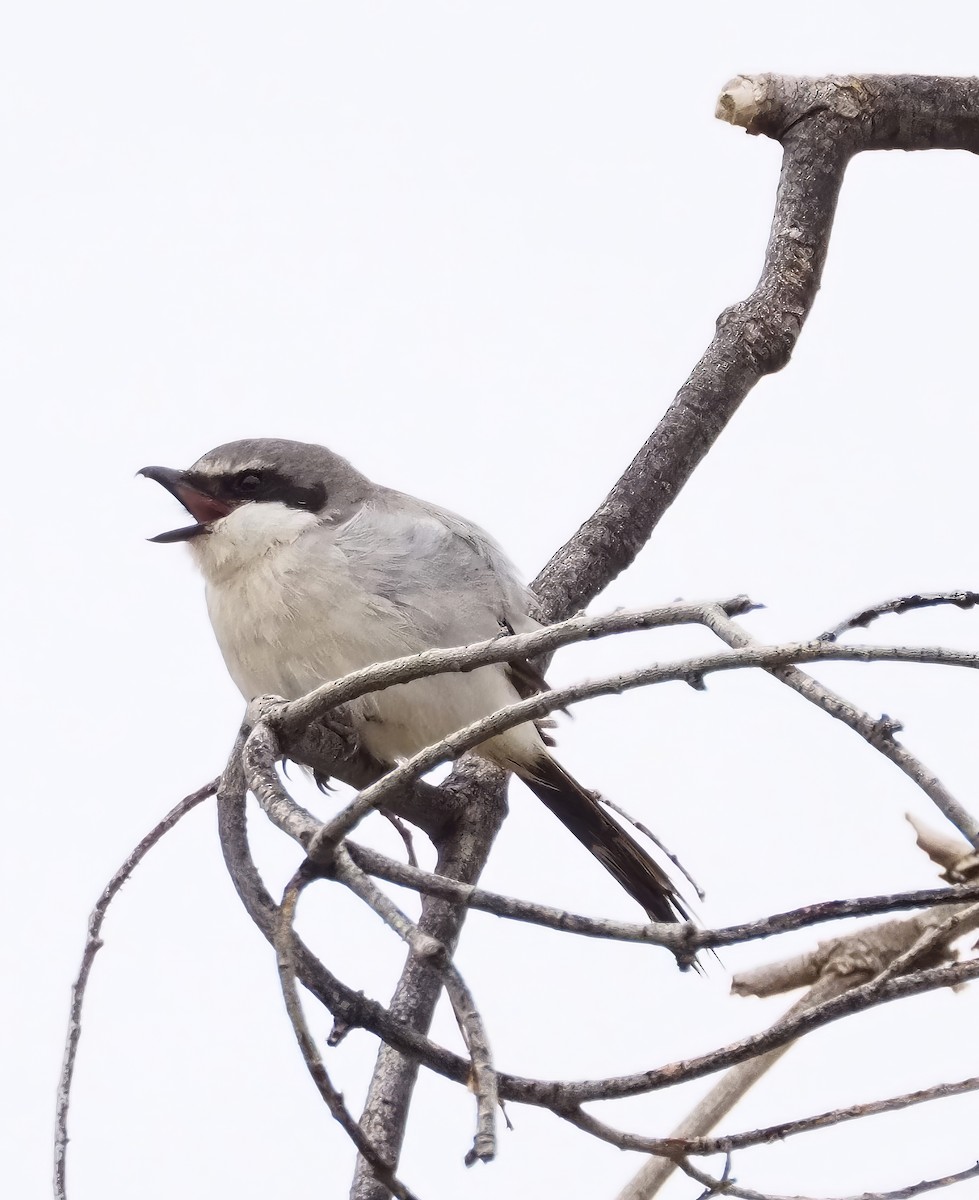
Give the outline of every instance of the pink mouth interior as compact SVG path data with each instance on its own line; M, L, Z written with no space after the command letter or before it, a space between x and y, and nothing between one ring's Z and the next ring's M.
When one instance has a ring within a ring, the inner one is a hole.
M178 499L200 524L207 524L226 516L231 512L234 506L216 499L186 485L179 485L176 489Z

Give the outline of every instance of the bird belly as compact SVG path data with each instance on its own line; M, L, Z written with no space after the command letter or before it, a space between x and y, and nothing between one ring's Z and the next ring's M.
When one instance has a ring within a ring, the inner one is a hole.
M395 686L365 698L365 705L353 716L360 740L375 757L387 762L406 759L464 727L517 701L518 697L500 666L487 666L466 674L449 673ZM522 725L482 744L479 752L501 766L511 769L531 763L542 750L539 734L532 725Z
M362 667L429 649L396 606L358 589L344 569L342 554L325 563L312 582L307 569L302 572L303 587L296 586L292 546L285 546L229 576L207 584L207 602L211 623L231 677L247 701L266 693L294 699ZM391 763L408 757L478 719L519 699L501 666L487 666L465 674L451 673L399 685L357 699L348 708L359 741L380 761ZM483 744L480 751L503 767L533 761L542 748L536 729L528 724Z

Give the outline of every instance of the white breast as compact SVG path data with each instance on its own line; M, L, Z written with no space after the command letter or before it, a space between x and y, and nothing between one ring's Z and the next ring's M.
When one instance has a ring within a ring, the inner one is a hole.
M206 581L207 604L211 622L231 676L247 700L267 692L294 699L322 683L376 660L377 628L369 642L364 633L364 615L370 599L357 591L345 566L345 561L314 515L276 503L246 504L212 526L212 531L190 543Z
M345 555L316 516L275 503L245 504L212 526L212 531L189 543L205 578L209 616L230 675L247 701L266 692L292 699L360 667L430 648L407 612L391 601L365 591L353 576ZM356 702L351 715L362 743L379 758L393 763L517 698L502 668L489 666L467 674L444 675L393 688ZM525 725L513 739L539 752L536 731Z

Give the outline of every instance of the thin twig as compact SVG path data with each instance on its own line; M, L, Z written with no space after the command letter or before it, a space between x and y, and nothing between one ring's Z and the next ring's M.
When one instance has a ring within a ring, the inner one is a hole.
M854 730L871 746L896 765L917 784L947 818L974 846L979 847L979 823L922 762L893 737L900 726L886 718L877 719L792 665L784 664L768 668L769 673L807 700ZM759 643L728 617L722 609L718 608L708 613L707 625L727 644L735 649L759 648Z
M484 1023L468 987L441 943L421 931L376 885L367 874L359 869L342 845L334 861L335 878L350 889L411 947L412 952L440 975L469 1054L471 1063L471 1080L477 1103L477 1129L472 1148L466 1155L466 1164L471 1165L476 1161L490 1161L496 1153L495 1118L499 1101L497 1080Z
M762 1033L702 1055L641 1073L598 1081L568 1082L527 1078L500 1072L499 1092L504 1099L565 1111L592 1100L641 1094L714 1073L768 1051L852 1012L858 1012L877 1004L979 977L979 964L963 963L891 981L887 995L849 995L844 1005L825 1005L796 1021L784 1022ZM343 986L310 954L304 968L304 981L345 1024L368 1029L407 1057L459 1083L466 1079L472 1065L391 1018L382 1005ZM247 850L243 827L244 779L233 770L234 755L225 776L227 791L223 801L219 795L219 815L224 823L222 842L234 878L247 908L269 939L273 940L276 907L261 884ZM934 892L908 895L930 901ZM896 907L906 907L901 897Z
M901 615L909 611L942 605L953 605L964 610L979 604L979 592L967 591L956 592L915 593L892 598L858 611L820 635L821 640L834 641L850 630L867 627L874 621L887 614Z
M979 978L978 959L919 971L895 980L871 981L792 1017L785 1017L763 1032L751 1035L717 1050L646 1071L606 1079L556 1083L539 1088L530 1081L520 1081L500 1073L500 1089L505 1098L570 1107L598 1100L621 1099L673 1086L677 1083L709 1075L794 1040L843 1017L903 998L944 987L950 987Z
M672 1134L665 1137L654 1137L618 1130L580 1109L557 1111L559 1115L577 1128L620 1149L641 1152L670 1160L672 1167L680 1156L710 1156L772 1143L846 1122L905 1109L919 1104L945 1099L979 1090L979 1076L953 1083L947 1083L878 1101L852 1105L742 1133L713 1137ZM620 1194L618 1200L655 1194L655 1187L637 1187L630 1183ZM743 1087L731 1092L725 1107L728 1111L749 1089ZM763 1070L754 1072L759 1076L773 1064L764 1064ZM717 1111L716 1120L725 1114Z
M769 937L830 921L979 900L979 883L822 902L789 910L762 919L714 929L698 929L690 925L654 922L643 924L593 918L459 883L436 874L408 866L359 843L347 841L343 843L359 868L385 881L467 905L470 909L563 932L604 939L663 946L675 953L698 949L711 949Z
M248 734L241 750L241 761L248 787L269 819L283 832L305 846L310 838L320 826L320 821L295 801L279 780L276 765L280 757L280 748L277 736L265 721L259 721Z
M841 661L860 662L903 662L979 669L979 654L934 647L847 646L815 641L774 646L749 645L725 654L701 655L677 662L658 664L538 694L484 717L416 754L359 794L357 798L321 828L307 851L315 861L328 861L332 849L361 819L409 782L437 766L514 727L585 700L667 682L699 680L707 674L749 668L772 670L797 662ZM906 771L973 845L979 846L979 821L972 817L916 759L893 741L893 725L882 730L880 722L875 722L877 742L872 729L857 731ZM466 648L458 650L458 661L468 661ZM882 749L884 742L893 745L892 753ZM831 712L828 701L819 705ZM838 703L852 710L845 700Z
M324 685L293 701L268 706L268 719L283 736L296 735L311 721L321 719L332 709L368 694L417 679L445 673L467 672L484 665L550 655L561 647L624 633L703 622L704 604L678 603L641 611L623 611L595 616L580 615L529 633L495 637L472 645L429 650L413 655L373 664ZM756 607L745 595L709 604L731 615L739 615ZM260 700L256 704L258 717L263 714Z
M57 1094L54 1151L54 1200L66 1200L67 1146L68 1142L67 1123L75 1062L81 1033L81 1016L88 979L98 950L102 947L101 930L108 907L145 856L185 815L216 792L220 779L215 779L179 802L136 846L105 887L89 918L87 935L80 967L72 988L70 1013L63 1062Z
M452 962L448 962L444 977L445 989L469 1054L472 1065L471 1085L476 1094L477 1106L477 1125L472 1147L465 1156L465 1166L471 1166L478 1161L490 1162L496 1155L496 1113L500 1104L497 1075L492 1061L488 1038L483 1020L471 992L462 975Z
M742 1133L712 1138L658 1139L665 1149L675 1142L677 1150L685 1154L701 1156L731 1152L748 1147L770 1143L853 1120L880 1115L936 1100L940 1100L979 1090L979 1075L952 1083L944 1083L881 1100L852 1105Z
M736 1200L813 1200L804 1196L764 1193L740 1186L728 1179L720 1179L700 1170L684 1159L680 1159L677 1164L686 1174L707 1189L706 1195L732 1197ZM925 1193L979 1177L979 1161L974 1166L953 1174L892 1190L868 1192L838 1198L838 1200L910 1200Z
M410 867L418 868L419 864L414 848L414 841L411 829L396 813L387 809L380 809L382 815L390 823L401 838L405 848L407 863Z
M335 1120L340 1124L362 1157L369 1163L377 1178L400 1200L417 1200L416 1196L394 1175L394 1164L384 1161L346 1107L342 1094L334 1087L306 1022L299 995L295 967L293 923L299 895L309 879L300 870L287 885L279 909L275 944L280 981L286 1008L308 1071Z

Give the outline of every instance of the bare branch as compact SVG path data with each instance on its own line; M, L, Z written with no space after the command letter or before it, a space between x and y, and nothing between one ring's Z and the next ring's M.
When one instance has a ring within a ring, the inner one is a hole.
M695 656L677 663L659 664L541 693L497 711L421 751L368 788L320 829L307 851L314 860L326 862L336 844L373 808L386 804L392 795L415 778L506 730L585 700L664 682L698 680L707 674L751 667L769 670L798 662L834 661L927 663L979 669L979 654L934 647L848 646L816 641L768 647L751 644L724 654ZM893 752L886 754L911 776L969 840L979 847L979 821L972 817L930 772L896 743ZM893 739L894 726L875 722L875 730L861 728L858 716L849 721L840 710L836 714L884 753L883 746ZM817 689L851 712L859 712L808 678L794 690L809 691ZM455 656L457 662L469 663L469 648L436 653ZM830 699L818 704L830 712ZM724 614L717 610L718 629Z
M466 1062L393 1017L381 1004L341 983L294 933L294 959L299 980L334 1016L338 1025L347 1028L363 1028L414 1061L424 1061L429 1068L457 1082L465 1082L468 1066ZM229 874L247 913L271 945L275 944L279 907L273 900L261 880L248 846L245 818L245 782L238 754L232 754L218 790L218 819L220 840Z
M750 922L714 929L698 929L689 924L633 923L587 917L556 908L465 885L401 863L363 845L347 841L343 844L361 869L388 882L467 905L471 909L564 932L603 939L663 946L680 955L700 949L712 949L785 933L829 921L945 904L958 904L979 900L979 883L950 888L929 889L824 902L801 907Z
M294 800L279 781L276 768L281 753L277 737L267 723L260 720L248 734L241 750L241 761L248 787L269 819L283 832L305 847L320 826L320 822Z
M756 607L745 595L723 601L694 604L678 603L641 611L623 611L595 616L580 615L529 633L500 636L467 646L430 650L384 662L375 663L322 686L290 703L274 697L260 697L252 702L253 720L265 719L284 740L300 733L310 721L320 719L333 709L365 695L418 679L444 673L468 672L480 666L550 655L562 647L615 635L653 629L704 623L705 610L717 608L727 615L739 615Z
M814 952L745 973L732 982L732 990L741 994L767 995L810 983L809 992L791 1008L782 1023L813 1011L833 996L845 997L863 983L878 989L893 978L904 975L923 958L929 966L950 956L949 942L979 921L979 904L966 907L940 906L903 921L889 921L822 944ZM685 1142L683 1154L696 1144L698 1154L707 1140L702 1138L790 1047L787 1042L778 1049L742 1063L727 1072L675 1130L671 1138L661 1141L660 1158L647 1162L621 1192L618 1200L651 1200L678 1164L674 1138ZM604 1127L590 1131L609 1140L615 1132ZM724 1153L735 1148L726 1144Z
M788 137L802 125L810 138L815 139L829 127L838 138L850 144L852 153L876 150L904 150L953 149L979 152L979 121L976 116L976 79L915 75L847 75L816 78L769 74L734 77L725 87L719 97L715 116L745 129L748 133L765 135L781 142L785 149Z
M888 1191L867 1192L840 1198L838 1200L910 1200L924 1193L979 1177L979 1161L974 1166L953 1174ZM680 1160L678 1165L689 1176L707 1188L706 1196L729 1196L739 1200L812 1200L806 1197L764 1193L738 1186L727 1179L719 1179L700 1170L684 1160Z
M979 823L949 791L936 775L893 737L900 726L885 718L876 719L793 665L781 665L769 669L769 673L806 699L855 731L876 750L896 765L918 785L953 825L975 845L979 846ZM709 614L708 623L717 636L734 648L758 647L758 643L719 608Z
M752 1035L715 1051L646 1071L607 1079L548 1084L500 1074L500 1090L503 1097L562 1109L597 1100L618 1099L641 1094L714 1073L780 1046L840 1018L895 1000L944 987L950 987L979 978L979 959L947 966L930 968L896 980L888 980L880 984L873 980L792 1017L787 1016L762 1033Z
M339 1123L380 1182L399 1200L417 1200L413 1193L395 1176L393 1163L384 1159L347 1109L342 1096L334 1087L306 1022L298 992L294 959L294 944L293 923L299 895L306 882L298 873L286 887L279 910L275 944L280 980L287 1011L308 1071L335 1120Z
M54 1150L54 1200L67 1200L67 1123L76 1055L81 1034L81 1017L88 980L97 952L102 947L101 930L109 905L146 855L185 815L216 792L219 780L215 779L179 802L136 846L105 887L89 918L87 935L80 968L72 987L71 1007L62 1068L57 1093Z
M784 156L762 276L749 297L720 313L712 341L658 425L597 510L554 555L533 584L547 619L557 620L583 607L635 558L670 505L758 380L786 365L819 289L836 204L845 168L854 150L835 114L814 112L810 119L786 130L782 138Z
M675 1171L680 1156L710 1156L771 1143L850 1121L883 1114L979 1090L979 1076L928 1088L878 1101L856 1104L741 1133L714 1137L697 1136L694 1130L719 1121L750 1088L790 1047L761 1057L730 1071L673 1133L666 1137L652 1137L619 1131L580 1109L560 1114L573 1125L621 1149L644 1152L657 1157L645 1166L619 1193L616 1200L646 1200L654 1195L671 1172ZM832 978L832 986L843 991L852 982L838 976ZM812 990L796 1007L815 1003ZM828 998L831 979L827 976L823 998ZM746 1071L755 1077L749 1080Z
M469 1054L471 1063L471 1080L477 1099L477 1130L472 1149L466 1156L467 1166L476 1161L490 1161L496 1153L495 1119L498 1102L497 1081L484 1024L470 991L459 971L450 960L445 947L438 940L421 931L358 867L342 845L333 860L335 877L355 894L407 943L415 957L441 977Z
M470 759L461 761L443 788L451 793L460 813L465 813L438 843L437 872L462 883L474 883L480 874L506 812L503 774L485 763ZM392 1038L380 1047L361 1124L374 1143L400 1153L414 1084L417 1077L419 1056L405 1056ZM441 988L441 979L411 956L403 971L390 1006L390 1016L412 1033L428 1030ZM431 896L423 899L419 928L442 943L452 956L468 909ZM351 1200L383 1200L383 1191L359 1162L351 1191ZM469 1065L457 1060L463 1069L453 1077L467 1079Z
M902 920L889 921L820 943L816 949L799 956L751 969L733 977L731 989L737 995L768 996L811 984L829 970L837 974L865 973L874 976L874 985L878 987L892 977L895 967L903 973L928 950L934 950L938 956L928 955L926 961L931 965L946 958L944 947L949 940L979 926L979 905L953 907L941 905Z
M937 593L915 593L889 599L859 611L846 618L833 628L820 635L821 640L834 641L852 629L868 627L872 622L887 614L901 615L909 611L944 605L953 605L964 610L979 604L979 592L961 591Z
M690 1138L682 1142L679 1148L683 1154L700 1156L731 1152L756 1145L766 1144L849 1121L889 1113L932 1101L946 1099L979 1089L979 1075L952 1083L946 1083L877 1101L856 1104L742 1133L713 1138ZM669 1145L672 1139L662 1139L663 1145Z

